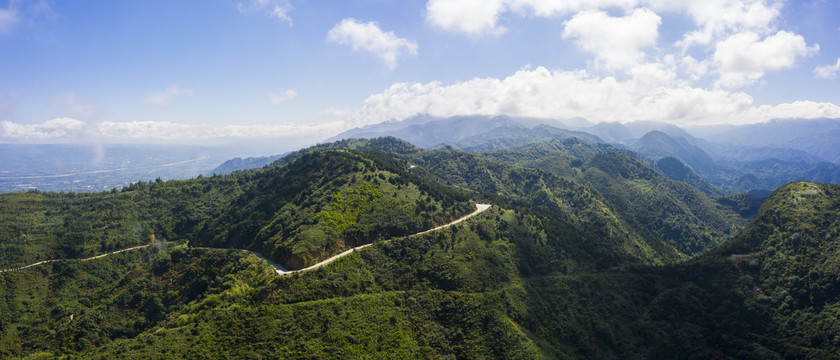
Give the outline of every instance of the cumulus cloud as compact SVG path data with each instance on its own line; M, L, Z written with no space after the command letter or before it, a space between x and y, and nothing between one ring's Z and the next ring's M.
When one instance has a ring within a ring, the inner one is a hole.
M808 56L818 51L819 45L808 46L802 36L786 31L780 31L761 40L758 34L748 32L735 34L717 44L713 58L719 69L720 77L715 85L727 88L735 88L753 83L764 75L766 71L773 71L792 67L797 57Z
M768 72L791 67L797 58L817 51L818 45L807 46L800 35L776 28L783 4L782 0L706 0L702 1L660 0L427 0L425 17L428 24L448 31L472 35L502 34L506 31L505 22L506 16L562 17L571 16L565 23L563 38L574 40L583 51L593 54L595 69L621 70L630 71L646 59L645 50L655 47L668 51L667 47L658 46L658 27L662 21L659 12L687 16L694 25L675 43L676 53L664 55L673 58L672 66L682 69L688 81L700 81L708 75L718 75L717 87L735 88L756 82ZM738 40L754 49L763 51L772 57L768 64L755 66L743 71L733 71L732 67L739 67L743 60L734 46ZM782 62L785 66L776 66L772 62ZM717 59L704 56L715 54ZM663 62L663 58L650 60Z
M504 32L505 28L497 25L498 18L501 12L505 10L506 1L502 0L468 0L458 1L436 0L429 0L426 6L426 19L428 23L446 30L459 32L476 35L485 34L499 34Z
M652 0L651 5L664 11L686 12L700 28L686 33L678 45L687 48L697 45L708 45L733 33L750 32L764 35L770 33L774 30L773 23L780 14L781 3L777 2L769 4L764 0L725 0L691 1Z
M288 0L253 0L247 3L238 3L237 7L240 12L259 11L268 13L269 15L287 23L291 26L293 25L293 20L289 15L289 13L293 8Z
M611 7L631 8L637 4L637 0L567 0L563 1L549 0L429 0L426 5L426 21L430 24L445 30L459 32L472 35L501 34L505 32L506 28L498 23L501 16L508 11L521 15L532 14L536 16L545 17L557 16L573 12Z
M144 102L148 104L154 105L165 106L169 105L173 102L176 97L187 95L192 95L193 91L188 88L181 88L176 85L173 85L168 88L165 91L151 94L145 97Z
M565 23L565 27L562 37L567 38L573 38L583 50L595 55L596 63L610 69L628 69L643 62L645 57L643 49L655 46L658 38L658 27L661 23L661 18L651 10L645 9L636 9L630 15L622 17L612 17L602 11L584 11L577 14Z
M389 68L393 69L396 67L397 59L405 53L416 55L418 47L416 42L398 37L391 31L385 32L381 30L376 22L361 23L352 18L347 18L334 26L327 34L327 41L345 45L350 45L354 51L363 50L374 54L382 59Z
M275 94L269 94L269 102L274 105L279 105L284 103L296 97L299 94L294 90L288 90L279 95Z
M0 122L0 139L29 140L41 140L71 138L78 138L82 133L86 123L81 121L70 118L56 118L40 124L21 124L8 121L4 121Z
M814 74L818 77L826 79L835 79L837 75L838 71L840 71L840 58L838 58L835 64L831 65L821 66L814 68Z
M542 67L521 70L504 79L482 78L446 85L439 82L421 83L397 83L382 92L368 97L359 111L350 117L363 125L395 119L399 120L420 114L445 117L459 115L503 115L542 118L566 118L583 117L593 122L614 121L624 122L642 120L665 121L678 124L708 124L764 121L779 117L840 117L840 109L832 104L807 102L755 108L752 97L742 92L732 92L720 89L711 90L681 85L673 81L673 74L662 66L655 64L637 68L633 77L622 82L612 76L600 77L584 71L552 71Z

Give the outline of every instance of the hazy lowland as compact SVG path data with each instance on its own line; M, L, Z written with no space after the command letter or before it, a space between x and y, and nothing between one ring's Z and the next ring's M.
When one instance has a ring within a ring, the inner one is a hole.
M14 177L43 180L44 188L0 194L0 355L5 358L614 358L836 358L840 351L840 268L840 193L837 149L809 146L825 139L826 127L840 126L838 120L818 120L813 130L737 142L739 131L758 132L788 126L782 120L748 128L706 129L702 139L680 128L659 123L593 124L506 118L417 118L354 130L323 143L281 155L215 161L212 149L185 147L173 154L141 148L106 147L98 165L63 162L54 171L85 173L78 183L95 185L87 190L53 181L51 170L29 166L34 160L15 162L15 173L5 177L4 191L14 191ZM66 147L70 159L96 155L82 147ZM120 151L130 151L121 164L115 163ZM471 216L484 203L490 208Z

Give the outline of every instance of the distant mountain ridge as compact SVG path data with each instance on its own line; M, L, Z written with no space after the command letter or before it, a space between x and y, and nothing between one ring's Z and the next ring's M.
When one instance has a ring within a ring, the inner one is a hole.
M460 116L441 118L422 115L403 120L381 123L347 131L329 139L325 142L356 138L373 138L387 136L399 138L422 148L430 148L446 144L466 148L488 150L495 146L484 144L496 142L498 146L518 146L552 138L560 138L577 137L590 142L602 142L598 137L584 132L563 129L554 125L564 126L560 120L517 119L505 116Z
M207 175L211 175L215 174L222 175L228 174L235 171L259 168L269 164L286 155L286 154L256 157L241 158L237 157L226 161L217 167L210 171Z
M684 129L664 122L642 121L627 123L616 122L593 124L581 119L550 119L516 118L504 116L457 116L444 118L425 115L419 115L400 121L389 121L347 131L327 140L373 138L392 136L406 141L420 148L432 148L448 145L467 151L490 151L502 149L514 149L559 139L578 138L584 142L593 144L606 142L641 154L652 162L653 166L671 179L689 183L710 194L717 194L718 188L731 192L750 191L766 192L793 181L808 181L834 183L840 182L840 165L826 160L840 158L840 146L835 139L840 135L840 119L794 120L777 120L758 124ZM224 167L239 169L269 165L276 157L245 160L226 164L216 171L225 170ZM686 169L672 160L684 163Z

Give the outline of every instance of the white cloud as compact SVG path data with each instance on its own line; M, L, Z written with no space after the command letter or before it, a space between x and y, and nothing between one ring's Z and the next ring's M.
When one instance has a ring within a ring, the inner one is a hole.
M15 7L15 1L10 1L8 8L0 9L0 34L6 34L11 32L14 26L20 22L20 15L18 11Z
M574 14L565 24L564 38L573 39L582 50L594 55L593 69L624 70L631 71L636 66L645 64L646 50L656 47L663 56L673 58L669 66L681 69L688 80L699 81L711 74L719 75L716 85L720 87L735 88L757 82L766 72L792 67L798 57L808 55L818 50L818 45L808 46L800 35L776 29L783 5L783 0L513 0L427 0L425 17L428 24L449 31L471 35L500 34L506 32L505 17L512 15L542 17L562 17ZM668 54L671 48L657 46L658 33L661 17L656 13L684 15L694 25L675 43L677 54ZM756 66L747 71L732 71L729 67L743 62L734 47L726 46L737 40L747 40L751 36L755 36L753 48L772 56L765 66ZM773 61L787 64L780 67L773 65ZM618 13L624 16L608 16ZM719 58L712 59L713 54Z
M331 121L312 124L267 124L217 126L205 124L183 124L161 121L107 122L90 123L70 118L57 118L38 124L23 124L6 121L0 122L0 141L83 142L93 140L100 142L131 142L154 143L165 142L194 143L211 142L223 140L257 140L286 139L290 141L305 139L316 141L348 129L348 125L342 121Z
M449 31L456 31L474 35L487 34L499 34L504 32L506 28L497 26L498 16L506 9L504 0L463 0L459 1L445 0L428 0L426 7L426 21L433 25Z
M70 118L56 118L40 124L20 124L8 121L4 121L0 122L0 139L31 140L42 140L78 137L84 129L86 123L81 121Z
M797 57L808 56L818 51L819 45L808 46L802 36L786 31L780 31L761 40L758 34L749 32L739 33L717 43L713 58L718 67L721 76L715 85L727 88L734 88L751 84L763 76L766 71L773 71L792 67Z
M392 31L383 32L376 22L361 23L351 17L343 20L337 24L328 32L327 41L345 45L351 45L354 51L364 50L373 53L382 59L389 68L394 69L396 66L397 58L402 56L404 52L413 55L417 54L418 45L413 41L397 37Z
M237 7L240 12L255 11L262 11L267 13L271 16L288 23L291 27L293 24L293 20L289 15L289 13L293 8L288 0L251 0L248 4L238 3Z
M838 71L840 71L840 58L838 58L835 64L831 65L821 66L814 68L814 74L818 77L826 79L835 79L837 75Z
M562 37L567 38L574 38L582 49L595 55L596 63L610 69L628 69L643 62L645 57L643 49L655 46L658 38L658 27L661 23L661 18L651 10L645 9L636 9L630 15L623 17L612 17L601 11L584 11L577 14L565 23L565 27Z
M472 35L501 34L505 32L506 28L498 23L501 16L507 12L512 12L522 15L532 14L541 17L551 17L579 11L601 9L611 7L618 7L628 9L633 7L639 2L635 0L566 0L562 1L552 0L429 0L426 5L426 21L430 24L445 30L459 32Z
M565 118L582 117L594 122L613 121L625 122L641 120L664 121L679 124L706 124L758 122L780 117L840 117L840 108L832 104L804 102L767 107L753 107L753 97L741 92L732 92L720 89L710 90L680 84L674 80L675 75L662 65L650 64L633 68L634 76L624 82L610 76L600 78L585 71L553 71L540 67L531 70L523 69L504 79L482 78L446 85L439 82L421 83L397 83L382 92L368 97L359 111L347 117L357 126L392 120L399 120L420 114L445 117L460 115L503 115L542 118Z
M769 119L782 119L805 118L809 119L826 118L840 118L840 106L830 103L807 101L796 101L792 103L786 103L773 106L769 105L763 105L756 108L751 108L743 114L745 122L756 122L765 121Z
M279 95L273 94L269 94L269 102L274 105L279 105L284 103L296 97L299 94L294 90L288 90Z
M145 97L144 102L148 104L163 106L169 105L173 102L176 97L187 95L192 95L193 91L188 88L181 88L176 85L172 85L163 92L154 93L149 95Z
M774 30L773 23L780 14L781 3L774 1L769 5L766 0L716 0L694 1L660 0L651 0L651 5L655 8L665 11L685 11L701 29L688 32L678 44L686 49L696 45L709 45L731 33L750 32L761 34L769 34Z

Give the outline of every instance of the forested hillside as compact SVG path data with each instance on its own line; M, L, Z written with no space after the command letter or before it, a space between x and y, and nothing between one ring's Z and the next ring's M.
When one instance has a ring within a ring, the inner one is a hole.
M0 245L4 251L0 255L0 268L21 266L43 260L81 258L151 242L154 236L163 241L186 241L196 246L248 249L258 251L293 268L313 263L347 247L371 242L378 239L413 233L447 222L471 211L469 200L465 195L447 189L411 174L403 161L382 154L314 149L286 166L278 165L264 169L181 181L138 182L122 190L91 194L24 192L0 195L0 205L4 210L0 215Z
M156 240L148 247L91 260L63 260L0 274L0 356L10 358L246 358L590 358L833 358L840 350L834 338L838 332L837 248L840 213L840 187L799 182L780 188L757 210L762 201L744 194L717 198L666 177L630 154L572 141L478 154L447 148L423 151L392 138L351 142L366 151L326 149L336 144L307 149L263 169L183 181L139 183L122 191L93 194L14 193L0 196L7 263L14 266L50 257L74 259ZM263 259L233 248L254 250L291 267L302 267L346 247L371 242L375 244L313 270L280 277ZM474 202L491 203L492 208L455 226L420 235L409 235L472 212ZM60 225L72 218L75 228ZM58 236L72 230L77 237Z
M695 254L736 234L746 223L747 219L732 207L683 182L670 180L646 164L633 153L603 144L594 145L571 139L533 145L515 150L504 150L487 153L488 157L520 164L524 167L541 169L572 180L587 186L600 195L619 217L631 228L645 238L662 241L689 255Z

